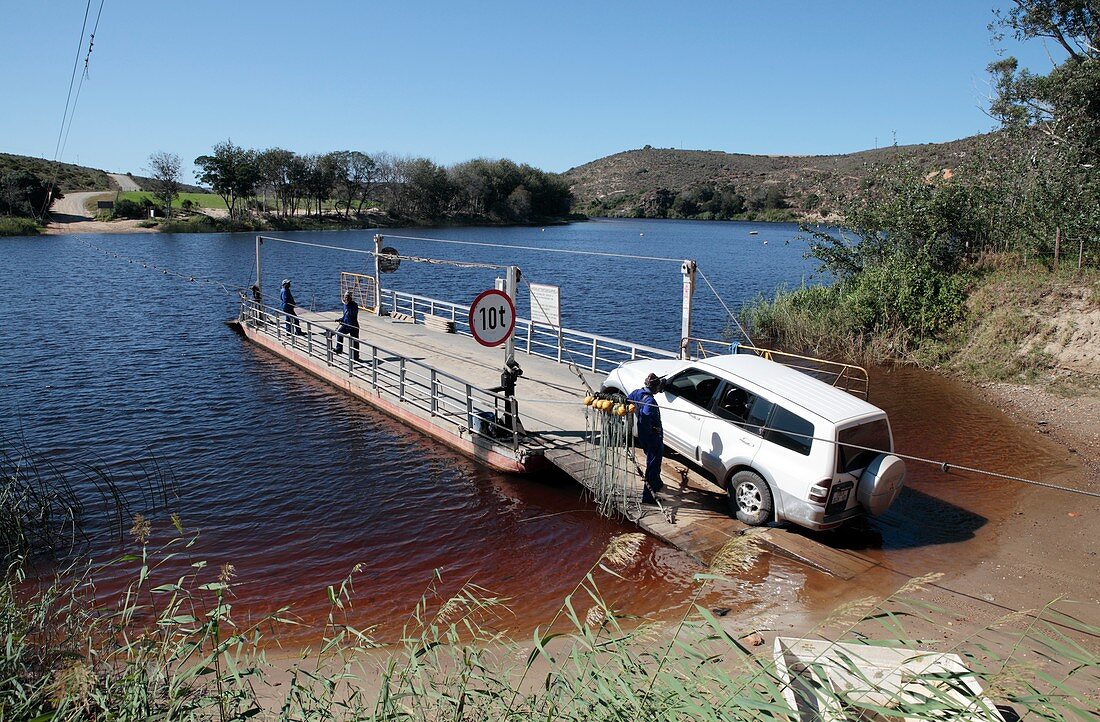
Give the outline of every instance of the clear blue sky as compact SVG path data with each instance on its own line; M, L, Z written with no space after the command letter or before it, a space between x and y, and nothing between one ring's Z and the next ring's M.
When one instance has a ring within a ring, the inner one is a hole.
M990 91L985 66L997 57L987 29L994 8L1009 0L944 0L855 2L712 0L684 3L633 1L404 2L197 0L186 3L106 0L63 161L141 174L152 151L166 150L189 162L226 137L249 148L279 146L304 153L346 149L426 156L446 165L475 157L507 157L555 172L642 145L771 154L832 154L888 145L945 141L991 130L994 124L983 112ZM0 151L52 158L86 5L85 0L3 1L0 46L5 108L0 111ZM1009 39L1004 48L1035 69L1049 69L1048 48L1036 40L1021 47Z

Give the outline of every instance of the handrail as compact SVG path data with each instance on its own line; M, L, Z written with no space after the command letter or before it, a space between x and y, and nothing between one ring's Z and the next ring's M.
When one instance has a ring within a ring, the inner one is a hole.
M689 341L689 347L694 346L696 352L692 358L705 359L711 355L720 355L734 353L751 353L776 362L815 377L824 376L822 380L831 379L831 385L864 399L869 398L869 375L865 368L857 365L732 342L692 337ZM789 360L797 360L807 362L812 365L801 365Z
M467 432L481 437L492 443L519 449L519 423L504 424L509 417L519 420L518 409L514 398L473 385L459 377L364 340L341 333L325 325L336 321L317 321L283 311L242 296L239 322L289 345L330 367L341 368L349 377L363 381L375 390L385 391L399 400L458 427L459 433ZM334 352L334 338L347 346L345 358L339 358ZM290 328L305 327L302 335L295 334ZM359 360L354 359L353 350L357 345ZM321 335L323 343L314 339Z
M578 330L539 323L525 318L516 318L515 347L518 352L550 359L562 363L569 363L594 372L609 372L623 362L628 360L679 357L675 352ZM468 319L469 306L387 288L381 291L383 309L408 315L414 323L423 324L425 315L441 315L455 323L455 334L471 336Z

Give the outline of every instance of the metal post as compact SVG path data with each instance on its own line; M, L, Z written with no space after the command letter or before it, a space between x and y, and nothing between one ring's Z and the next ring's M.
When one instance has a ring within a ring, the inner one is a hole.
M381 274L380 263L380 257L383 241L383 236L377 233L374 237L374 279L375 283L374 296L375 315L382 315L381 300L381 283L380 278Z
M466 411L467 423L471 432L473 432L474 423L473 412L473 405L472 386L468 382L465 386L465 391Z
M399 400L404 401L405 399L406 365L406 361L405 357L401 357L399 363L399 392L398 394Z
M683 279L682 302L682 322L680 348L680 359L686 359L690 358L689 349L691 334L692 310L692 299L695 288L696 262L692 260L685 260L681 268Z
M371 377L372 386L377 394L378 388L378 362L377 347L372 344L371 349L372 354L371 365L372 370Z
M430 371L430 413L433 417L437 414L438 408L437 385L437 372L433 367Z
M520 424L518 416L518 403L514 397L509 397L506 401L509 406L511 423L512 441L512 446L513 450L518 450L519 444L519 436L518 431Z
M515 307L519 275L519 268L513 265L508 267L505 282L504 291L509 297ZM515 348L514 333L508 337L504 347L505 364L514 360Z
M255 251L256 255L256 286L260 289L262 294L261 256L262 236L256 236L256 243Z

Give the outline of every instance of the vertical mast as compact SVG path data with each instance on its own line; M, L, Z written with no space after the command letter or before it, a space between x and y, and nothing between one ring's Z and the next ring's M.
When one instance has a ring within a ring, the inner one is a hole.
M514 307L517 305L516 300L519 275L519 268L513 265L508 267L506 274L504 291L512 301ZM514 360L514 339L515 333L513 332L508 338L505 344L505 366L510 361Z
M384 237L380 234L374 235L374 297L373 299L375 315L382 316L381 291L381 280L380 256Z
M680 349L680 359L690 359L690 347L692 312L692 299L695 288L696 262L692 260L685 260L682 265L681 270L683 278L682 303L682 319Z
M255 285L262 291L262 277L261 256L262 236L256 236L256 278Z

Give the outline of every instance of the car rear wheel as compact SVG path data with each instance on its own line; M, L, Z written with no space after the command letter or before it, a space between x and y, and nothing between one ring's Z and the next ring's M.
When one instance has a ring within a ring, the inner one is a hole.
M759 526L767 523L772 519L773 511L773 501L772 494L768 485L758 474L752 471L745 470L736 473L731 477L727 486L728 501L732 512L736 518L746 524L753 526Z

